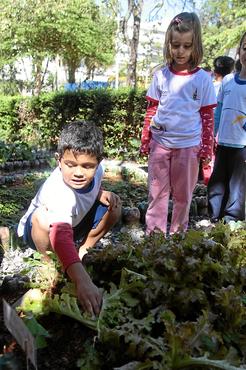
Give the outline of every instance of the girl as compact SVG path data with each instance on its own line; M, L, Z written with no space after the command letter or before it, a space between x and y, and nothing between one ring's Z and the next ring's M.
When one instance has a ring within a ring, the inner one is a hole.
M216 99L211 77L202 69L198 67L203 57L200 22L196 14L184 12L176 16L171 22L166 33L164 49L164 55L167 65L156 71L147 93L148 105L142 135L140 153L149 155L149 177L148 181L149 193L148 197L149 203L146 215L146 234L148 235L155 231L167 232L167 226L168 206L170 194L172 194L173 206L170 234L186 230L188 226L189 210L193 191L197 181L200 158L207 162L211 160L213 143L213 109L216 105Z
M241 65L240 73L230 74L224 77L218 97L218 106L215 113L215 122L216 132L218 128L218 143L215 160L214 169L208 185L208 203L210 216L212 221L216 221L223 218L225 222L241 220L245 220L245 203L246 181L246 84L246 31L241 38L239 49L239 58Z

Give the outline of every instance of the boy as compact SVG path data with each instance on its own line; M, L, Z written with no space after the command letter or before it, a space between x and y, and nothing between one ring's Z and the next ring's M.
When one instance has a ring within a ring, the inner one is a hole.
M228 56L219 56L213 60L213 69L214 79L213 83L215 90L216 97L217 97L224 77L232 72L234 68L234 59ZM213 168L214 158L214 154L211 162L207 164L203 164L201 169L202 171L202 176L204 184L207 185L210 178ZM217 134L217 130L215 126L215 128L214 132L216 137ZM215 137L215 147L217 142ZM215 109L215 113L216 115L216 111Z
M83 309L93 315L99 313L101 305L101 296L98 289L93 283L83 266L81 260L87 249L93 247L99 239L107 233L119 219L121 215L121 205L120 198L115 194L101 189L101 183L103 175L103 169L101 164L103 149L103 139L100 131L92 122L76 121L65 126L59 139L57 156L58 166L41 187L31 203L27 211L20 221L18 227L18 235L23 237L25 242L42 253L47 261L48 259L47 250L54 250L68 275L75 284L78 297ZM79 254L77 253L75 245L80 243Z
M220 56L216 58L215 58L213 62L214 72L214 84L216 95L217 98L218 94L222 81L222 80L226 75L231 73L233 71L235 62L234 59L228 56Z
M241 65L240 72L229 74L224 77L218 96L218 103L215 114L215 130L218 131L218 143L213 172L208 184L208 208L210 217L212 222L216 222L222 219L227 223L231 221L245 221L245 215L246 174L246 32L244 32L239 44L239 58Z

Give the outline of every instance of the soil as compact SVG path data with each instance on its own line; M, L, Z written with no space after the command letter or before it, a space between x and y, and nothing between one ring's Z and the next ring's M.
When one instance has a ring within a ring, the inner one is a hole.
M46 348L38 350L37 357L38 369L43 370L63 370L76 369L77 367L76 363L80 356L83 350L83 343L88 336L92 336L92 332L81 324L65 316L61 316L54 314L46 316L39 320L40 324L46 328L50 332L51 337L47 339L48 346ZM9 353L9 365L1 365L1 354L0 357L0 370L10 369L17 370L27 369L32 370L34 368L29 360L28 367L26 357L24 352L6 328L4 324L2 304L0 310L0 353ZM23 291L13 295L5 294L0 294L0 300L5 299L10 304L12 304L25 292Z

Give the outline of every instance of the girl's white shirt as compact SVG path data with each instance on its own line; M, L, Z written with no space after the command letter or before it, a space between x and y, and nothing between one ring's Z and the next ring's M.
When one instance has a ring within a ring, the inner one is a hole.
M153 124L151 127L152 137L160 144L169 148L184 148L199 145L201 141L202 124L201 120L200 109L207 106L216 107L216 101L215 90L210 75L202 69L198 68L190 73L184 74L180 74L173 72L169 67L165 67L155 72L152 82L147 92L147 99L154 100L159 102L158 108L156 114L153 118Z

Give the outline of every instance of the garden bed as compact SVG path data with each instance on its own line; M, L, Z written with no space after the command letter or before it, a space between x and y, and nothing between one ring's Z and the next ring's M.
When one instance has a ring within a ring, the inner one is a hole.
M113 190L121 196L124 209L139 209L139 219L129 223L127 217L110 233L86 256L85 263L96 284L104 290L107 299L121 288L124 294L116 293L116 299L103 312L100 333L89 329L73 318L53 312L38 317L38 321L51 335L46 339L47 346L38 350L38 368L43 370L48 369L85 369L90 370L133 369L207 369L218 368L232 370L245 365L246 351L245 342L245 326L246 318L244 293L246 284L245 259L246 230L245 225L235 225L233 230L221 224L216 227L203 227L200 221L205 216L197 209L204 209L206 188L198 183L193 200L193 207L197 211L190 224L190 232L185 239L181 236L168 240L163 240L159 236L145 240L143 218L147 200L147 191L146 184L147 174L145 166L115 162L106 167L104 189ZM11 305L31 287L25 287L25 278L40 288L41 282L35 269L40 267L38 258L27 254L23 260L24 249L20 246L16 248L17 242L13 239L11 248L6 251L1 267L0 298L5 298ZM37 175L28 176L22 184L2 187L7 193L6 201L16 206L8 214L8 224L14 223L27 206L37 188L48 174L43 171ZM0 308L0 368L17 370L26 368L26 358L24 353L3 324L2 306ZM57 284L53 291L60 294L61 285Z

